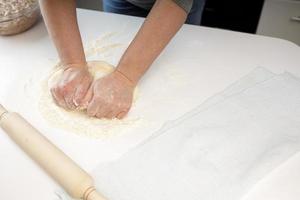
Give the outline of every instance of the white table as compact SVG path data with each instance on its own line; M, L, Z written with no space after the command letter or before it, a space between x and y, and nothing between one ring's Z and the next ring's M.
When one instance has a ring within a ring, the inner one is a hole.
M277 74L287 70L300 78L300 50L299 46L284 40L235 32L196 26L185 25L180 31L145 76L141 84L141 88L145 87L157 78L167 62L183 66L195 80L196 86L184 92L188 95L194 94L196 89L197 96L190 95L190 106L198 105L210 96L222 90L232 83L248 73L256 67L262 66ZM20 35L0 38L0 72L1 76L0 102L7 106L17 105L22 108L22 99L13 99L14 90L9 89L13 82L18 83L16 79L25 73L38 73L31 70L33 65L49 61L57 58L56 52L47 33L43 23L39 22L34 28ZM38 167L0 130L0 185L1 199L17 200L24 199L36 200L40 199L47 200L55 199L54 190L59 187ZM90 144L94 141L75 138L70 139L68 135L64 135L45 128L33 119L30 113L20 113L36 126L52 141L75 160L79 164L89 172L97 165L99 160L110 160L117 157L144 139L143 133L131 135L129 139L112 142L103 142L102 148L104 152L95 152L92 147L86 146L82 151L83 144ZM140 18L118 15L78 9L79 24L84 43L108 32L124 32L123 40L129 44L144 19ZM279 169L264 182L260 183L247 199L263 200L270 199L274 200L299 199L300 171L300 156L294 158ZM188 106L169 107L171 115L170 120L174 119L192 108ZM8 101L9 97L13 100ZM113 61L115 65L117 60Z

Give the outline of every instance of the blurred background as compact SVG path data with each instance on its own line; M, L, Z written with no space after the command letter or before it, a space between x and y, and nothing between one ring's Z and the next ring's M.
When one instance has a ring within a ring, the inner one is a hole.
M216 0L207 0L203 13L201 25L243 32L264 35L286 39L300 45L300 0L247 0L249 1L241 0L228 0L224 1ZM94 10L102 10L102 0L77 0L77 4L79 8L91 9Z

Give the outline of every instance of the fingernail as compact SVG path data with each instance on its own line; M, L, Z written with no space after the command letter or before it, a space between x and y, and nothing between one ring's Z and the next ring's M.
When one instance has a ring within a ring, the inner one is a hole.
M73 101L73 102L76 107L80 105L79 104L75 98Z

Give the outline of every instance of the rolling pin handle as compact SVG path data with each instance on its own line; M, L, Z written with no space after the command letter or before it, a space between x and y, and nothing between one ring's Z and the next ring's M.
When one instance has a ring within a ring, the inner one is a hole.
M7 113L9 112L0 104L0 120L1 120L3 116Z
M67 156L21 116L19 114L8 112L0 103L0 126L16 144L49 174L59 184L74 198L83 198L83 200L107 200L99 194L93 186L93 181L91 176L82 169Z
M100 195L95 189L91 191L86 197L87 198L83 200L107 200L101 195Z

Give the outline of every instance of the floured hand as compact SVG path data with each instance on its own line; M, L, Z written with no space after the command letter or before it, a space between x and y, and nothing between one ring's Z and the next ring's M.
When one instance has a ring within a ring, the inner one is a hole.
M127 114L130 109L132 104L135 85L123 74L117 70L104 77L99 79L94 82L85 99L89 102L87 108L87 114L92 117L102 118L106 118L110 119L115 118L121 119Z
M83 104L83 100L86 95L89 88L93 80L93 78L86 67L67 67L63 72L61 76L56 83L52 86L51 87L51 92L52 96L57 104L62 107L66 109L74 109L82 105Z

